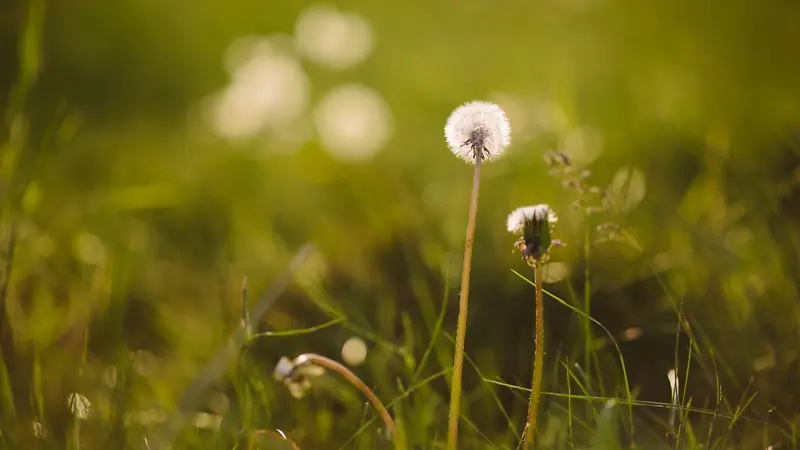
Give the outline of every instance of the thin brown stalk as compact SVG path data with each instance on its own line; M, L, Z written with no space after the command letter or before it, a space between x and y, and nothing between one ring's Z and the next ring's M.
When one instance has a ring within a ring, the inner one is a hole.
M473 245L477 211L480 182L480 173L481 157L477 157L475 167L466 235L463 266L459 302L459 313L457 323L455 354L451 386L451 393L449 415L447 450L457 450L458 428L462 382L462 374L468 307L468 302L471 266Z
M535 280L536 296L535 319L535 349L532 386L528 412L528 422L523 446L523 450L527 450L534 442L537 423L537 416L538 408L541 392L542 374L543 370L544 336L542 273L541 262L537 261L535 264Z
M292 440L283 434L282 432L262 429L260 430L256 430L251 433L248 446L248 450L252 450L253 448L254 437L261 435L266 435L273 438L282 440L286 441L289 446L294 450L300 450L297 444Z
M393 441L396 449L405 449L404 444L400 435L397 431L395 424L388 411L379 399L359 377L343 365L329 358L313 353L300 354L292 363L297 367L307 364L312 364L336 372L365 395L382 419L392 435Z

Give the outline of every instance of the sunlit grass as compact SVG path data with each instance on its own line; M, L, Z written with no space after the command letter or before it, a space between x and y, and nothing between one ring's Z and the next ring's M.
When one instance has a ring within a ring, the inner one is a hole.
M312 148L261 167L247 151L225 153L220 143L169 143L181 151L162 159L153 156L164 149L133 131L109 133L108 142L88 133L102 153L68 145L78 132L80 120L58 89L36 90L50 63L64 64L44 49L48 14L62 13L61 6L40 0L27 0L16 41L18 73L5 105L0 136L0 272L0 449L41 448L233 449L444 449L459 420L458 449L521 449L530 387L530 336L521 334L515 301L527 301L537 281L505 265L493 221L515 191L551 196L529 180L543 173L523 142L520 156L488 175L495 181L521 172L520 180L499 185L482 207L491 220L476 221L477 188L471 201L464 270L473 277L461 276L464 312L469 291L475 326L462 319L452 334L458 298L453 294L449 255L460 253L448 236L450 209L436 210L465 196L448 177L437 186L429 177L439 167L386 154L374 165L347 169ZM548 314L548 357L539 376L545 380L538 406L536 448L797 448L800 442L796 407L796 280L793 274L796 219L787 203L800 179L795 173L779 183L754 181L742 161L728 157L725 132L708 131L710 154L690 192L677 191L680 221L660 216L674 204L621 218L642 225L645 237L613 223L617 239L607 243L623 255L610 257L596 246L596 222L584 208L569 227L578 251L565 257L581 272L543 291L569 314ZM641 324L666 311L668 350L653 354L635 350L599 312L628 292L644 304L620 322ZM292 391L272 374L282 355L324 355L347 381L324 371ZM529 111L544 137L564 146L581 113L577 107L556 121L561 130ZM369 343L366 361L347 368L336 361L343 339L363 339ZM624 258L650 285L645 289L602 268ZM243 288L239 315L236 288L244 272L265 293L253 304ZM396 138L413 137L413 152L426 152L423 118ZM660 267L654 254L698 248L677 266ZM766 370L753 369L752 357L768 346L775 360ZM618 170L626 186L661 168ZM677 387L668 401L648 400L666 392L668 369ZM324 260L329 270L313 271L305 265L313 255ZM656 190L686 182L678 173L654 186ZM666 363L658 377L631 370ZM474 236L480 237L482 256L470 264ZM455 356L468 363L462 379L451 364ZM131 354L147 353L153 363L143 369ZM420 73L407 78L437 84ZM361 129L362 136L390 131ZM284 194L307 183L308 191ZM356 151L334 138L332 145ZM612 345L597 346L598 335ZM311 237L317 245L298 245ZM740 184L748 194L735 196Z

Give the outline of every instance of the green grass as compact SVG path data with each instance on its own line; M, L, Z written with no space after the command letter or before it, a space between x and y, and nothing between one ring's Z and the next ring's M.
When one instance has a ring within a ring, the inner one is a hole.
M420 44L411 36L379 59L382 69L340 74L372 78L397 108L398 144L370 165L350 166L334 161L314 142L290 155L253 156L252 149L186 137L184 104L173 123L150 111L153 123L142 121L130 98L169 90L146 84L171 72L140 63L153 51L143 26L134 40L99 46L105 39L61 20L74 17L100 29L115 28L142 11L124 5L119 19L40 0L29 0L10 10L11 24L0 16L0 42L13 44L15 77L10 83L0 131L0 449L302 449L377 450L394 448L383 422L360 391L331 371L313 378L300 399L272 374L279 359L314 352L338 361L343 341L357 336L369 344L366 362L351 369L385 405L408 449L442 449L446 447L455 343L458 274L466 181L450 161L438 160L442 103L515 82L516 72L528 87L528 43L514 50L514 66L484 71L487 78L474 84L436 76L464 63L437 59L438 36L458 33L474 12L454 10L452 24L424 5L417 23L436 22ZM757 72L754 60L721 85L778 105L766 113L741 100L741 116L769 121L766 144L721 112L738 106L705 102L699 96L670 107L680 82L643 103L681 125L666 140L662 122L642 130L620 119L607 98L590 92L617 92L602 70L556 73L549 88L563 110L562 124L520 143L520 152L485 168L477 224L460 409L459 449L521 449L531 382L533 280L524 272L501 222L509 203L549 201L563 211L559 233L572 245L552 257L570 263L575 272L545 290L546 355L535 449L667 449L798 448L798 398L797 207L792 203L800 178L792 167L800 153L796 137L769 134L784 121L797 131L792 92L776 92L771 79L739 79ZM648 196L632 211L568 212L570 202L587 194L562 189L539 160L543 149L575 143L572 132L592 123L609 132L605 153L593 166L592 181L612 178L618 165L638 164L648 175ZM598 222L620 221L614 239L598 245ZM494 42L504 57L503 31L490 26L475 42ZM119 99L108 106L101 74L112 71ZM673 368L679 382L677 402L673 403L666 375ZM414 56L414 71L392 62L406 51ZM331 82L330 75L313 74L316 88ZM86 417L78 413L76 398L92 406ZM638 83L652 87L658 84L646 70ZM647 65L624 66L624 80ZM395 23L375 11L380 30ZM217 11L198 6L197 16L216 16ZM634 61L652 61L627 46ZM79 62L92 70L69 72ZM81 95L98 91L94 104ZM710 103L710 111L686 106ZM181 83L196 89L189 74ZM678 75L689 69L668 64ZM516 21L514 6L505 21Z

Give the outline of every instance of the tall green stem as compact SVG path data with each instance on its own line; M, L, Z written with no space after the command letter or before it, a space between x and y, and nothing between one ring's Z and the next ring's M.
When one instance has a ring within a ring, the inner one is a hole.
M532 386L528 412L528 421L525 438L523 446L523 450L527 450L534 442L537 423L537 414L541 391L543 369L544 337L543 300L542 277L541 261L535 261L535 282L536 294L535 317L535 348Z
M451 393L449 415L447 450L457 450L458 428L462 382L462 374L468 307L468 302L472 253L477 212L480 176L481 157L477 157L475 166L466 236L459 302L459 312L457 324L455 353L451 386Z

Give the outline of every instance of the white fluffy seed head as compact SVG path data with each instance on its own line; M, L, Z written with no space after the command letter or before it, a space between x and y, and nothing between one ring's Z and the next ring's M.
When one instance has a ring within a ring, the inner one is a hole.
M520 233L525 229L525 224L534 221L540 222L545 220L550 224L556 223L558 219L556 215L547 204L538 204L538 205L522 207L516 209L509 214L507 221L507 227L509 232L516 233Z
M510 125L505 113L498 105L492 103L480 101L472 101L460 106L453 111L448 119L444 129L446 141L453 154L474 165L477 157L482 157L482 161L490 161L499 157L510 144Z

